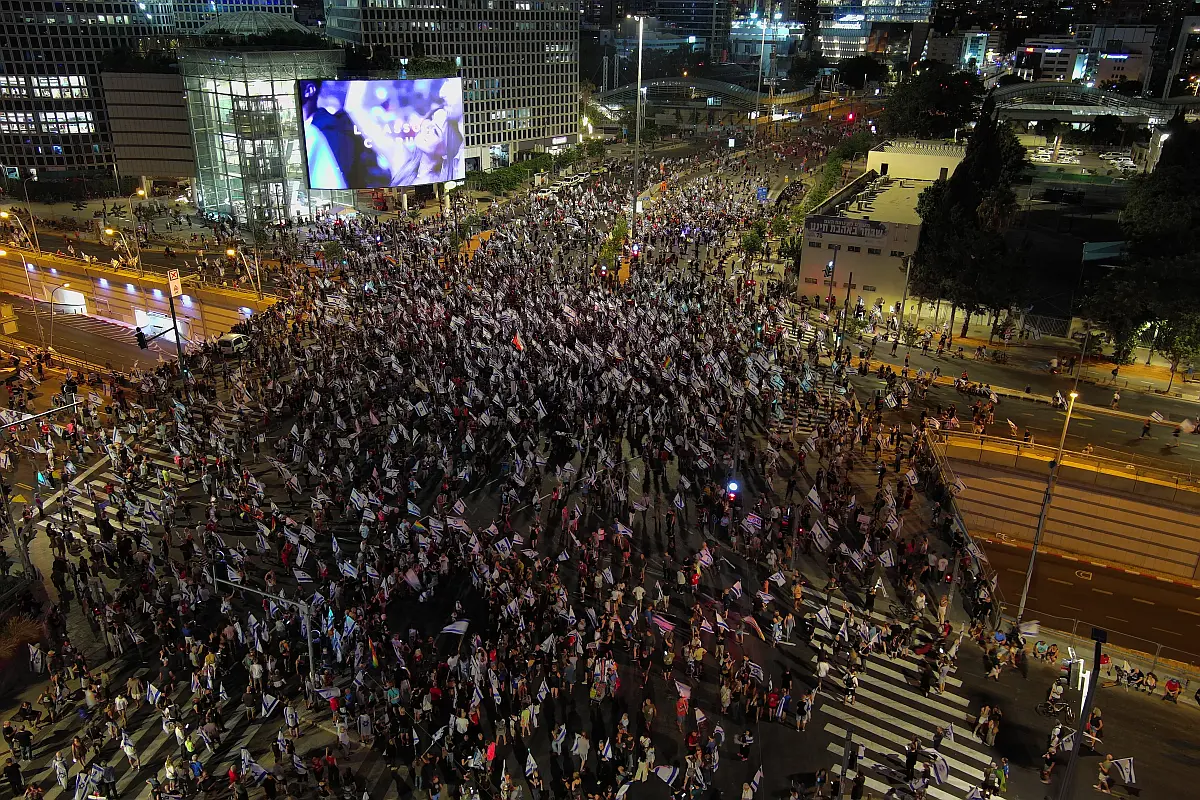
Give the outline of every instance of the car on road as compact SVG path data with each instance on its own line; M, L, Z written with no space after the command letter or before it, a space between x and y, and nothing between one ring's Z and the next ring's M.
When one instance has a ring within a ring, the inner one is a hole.
M1127 153L1116 151L1108 151L1110 152L1101 153L1100 158L1104 160L1115 160L1129 158L1129 154Z
M237 355L248 349L250 342L250 338L244 334L236 333L225 333L218 339L217 344L219 352L223 355Z

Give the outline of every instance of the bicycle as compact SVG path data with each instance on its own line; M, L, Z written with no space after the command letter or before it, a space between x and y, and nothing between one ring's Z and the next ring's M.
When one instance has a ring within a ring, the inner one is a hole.
M1065 722L1070 723L1074 721L1075 717L1074 711L1070 704L1062 701L1051 702L1049 701L1043 701L1036 706L1035 710L1040 715L1054 718L1058 718L1061 715L1065 715Z

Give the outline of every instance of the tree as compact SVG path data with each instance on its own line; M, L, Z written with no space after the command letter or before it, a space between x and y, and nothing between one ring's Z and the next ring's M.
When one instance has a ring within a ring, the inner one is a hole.
M972 117L974 104L982 91L982 85L975 75L963 72L952 72L950 68L938 62L923 62L896 87L886 107L882 120L884 128L890 135L923 138L949 138Z
M1107 81L1102 84L1101 88L1108 91L1112 91L1130 97L1142 94L1143 84L1139 81L1133 81L1123 78L1118 81Z
M1200 250L1200 134L1178 116L1168 123L1168 137L1163 144L1159 160L1153 173L1135 178L1121 216L1121 227L1130 244L1131 261L1138 262L1153 258L1169 258Z
M855 89L863 89L868 82L885 80L889 74L888 67L869 55L863 55L841 61L837 64L839 80Z
M1056 135L1061 127L1061 123L1057 118L1046 120L1039 120L1036 125L1035 130L1037 135L1049 139L1053 139Z
M757 230L751 230L742 235L740 243L741 248L744 254L753 262L763 250L764 244L763 238Z
M1101 145L1109 145L1118 144L1122 138L1122 119L1115 115L1106 114L1096 116L1090 124L1091 139L1094 144Z
M806 57L793 59L788 72L788 79L798 86L803 87L811 85L823 69L829 66L829 61L819 54L810 54Z
M789 228L789 223L786 217L780 213L772 217L769 228L770 235L778 239L786 235Z
M1170 365L1170 377L1167 389L1168 393L1173 385L1174 376L1182 363L1193 359L1200 354L1200 315L1190 309L1160 324L1155 343L1156 348L1168 358Z
M920 297L947 299L952 305L951 319L959 308L968 311L961 335L965 335L971 314L988 310L994 323L1001 311L1020 299L1026 284L1023 260L1009 251L1003 235L1016 214L1016 198L1011 186L1025 166L1025 151L1010 128L996 118L994 99L990 96L985 101L961 162L950 178L936 181L918 197L917 211L923 222L910 275L910 291Z

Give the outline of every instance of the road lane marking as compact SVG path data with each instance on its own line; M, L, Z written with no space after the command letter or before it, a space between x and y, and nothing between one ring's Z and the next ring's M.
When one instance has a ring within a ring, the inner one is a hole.
M1200 616L1200 612L1197 612L1185 609L1179 608L1177 610L1178 612L1194 616Z
M1155 605L1154 601L1150 601L1135 597L1129 598L1134 602L1136 602L1148 605Z
M1064 604L1060 604L1061 607L1067 609L1079 611L1083 609L1080 609L1080 608Z
M1072 586L1074 584L1071 582L1051 577L1046 579L1049 581L1068 586Z
M1170 630L1157 627L1154 627L1151 629L1174 635L1183 635L1178 632Z
M1107 616L1108 619L1124 623L1128 623L1128 620L1126 620L1122 618L1118 618L1113 616Z
M1007 568L1007 571L1019 574L1025 574L1026 570L1017 569L1013 568Z
M1106 590L1093 587L1091 591L1107 595L1112 596L1113 592Z

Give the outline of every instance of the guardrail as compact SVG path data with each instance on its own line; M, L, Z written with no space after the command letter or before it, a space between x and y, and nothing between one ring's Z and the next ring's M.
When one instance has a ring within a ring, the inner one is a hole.
M101 365L68 355L54 348L51 352L52 365L70 367L72 370L110 374L124 380L129 380L129 374L106 365ZM5 336L0 336L0 351L11 354L15 354L31 360L35 358L38 353L44 352L42 348Z
M973 539L958 508L953 488L957 482L957 477L942 453L940 453L932 437L932 430L926 429L923 433L925 440L925 449L933 463L932 476L932 486L927 485L925 491L927 495L941 504L942 508L948 511L953 521L953 525L966 541L965 548L979 572L991 585L991 590L994 601L991 620L993 627L998 627L1000 620L999 614L1004 602L999 589L995 570L988 560L984 552ZM957 555L955 559L956 565L958 561Z
M1187 472L1175 471L1071 451L1064 451L1058 480L1077 485L1089 486L1112 491L1119 491L1200 509L1200 477ZM930 434L943 456L949 457L946 448L954 448L953 459L989 466L1027 471L1032 462L1049 464L1057 455L1057 448L1005 438L955 431L939 430Z
M1146 672L1154 671L1159 678L1159 688L1171 676L1187 682L1200 682L1200 654L1187 651L1147 638L1115 630L1104 624L1093 623L1081 618L1066 617L1052 614L1027 606L1023 618L1028 621L1037 620L1043 629L1040 634L1031 638L1073 647L1079 652L1089 654L1094 645L1090 632L1095 627L1107 632L1108 640L1101 651L1112 660L1110 668L1124 660ZM1004 614L1005 623L1015 623L1015 618L1008 614ZM1193 697L1186 692L1181 695L1181 699Z

